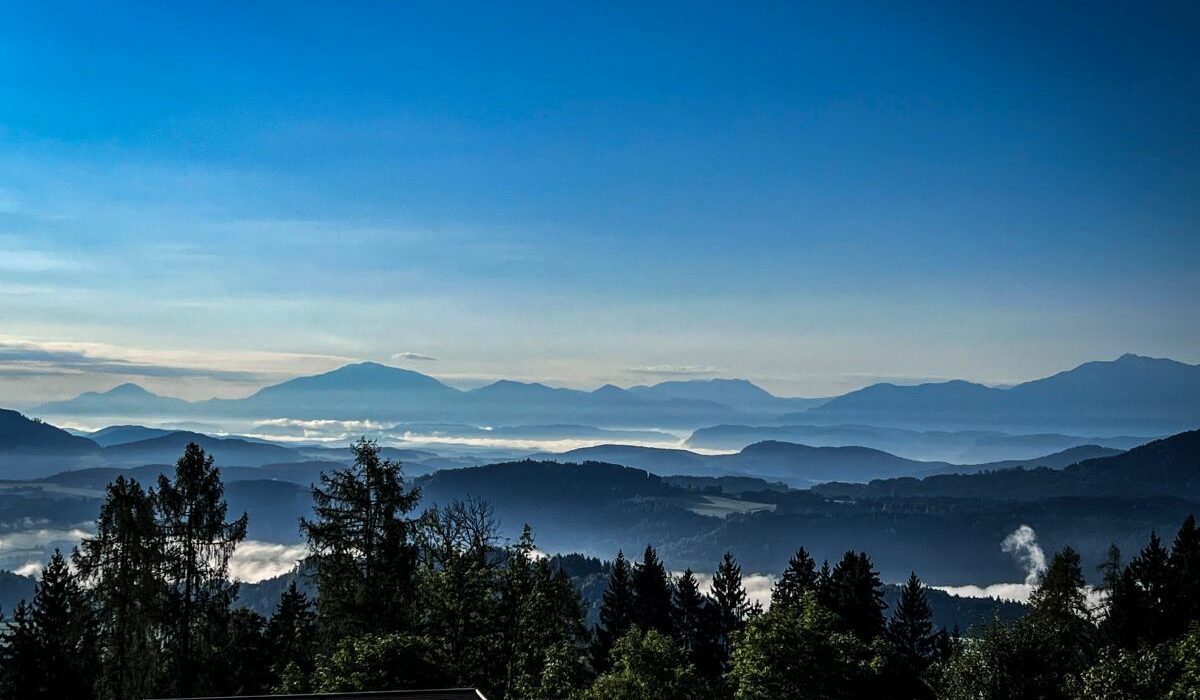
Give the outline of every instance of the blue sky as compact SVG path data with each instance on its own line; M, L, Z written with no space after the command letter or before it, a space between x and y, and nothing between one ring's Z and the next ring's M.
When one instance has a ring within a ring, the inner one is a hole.
M586 387L683 377L740 376L784 394L824 396L876 381L960 377L990 382L1018 381L1128 351L1200 361L1200 84L1199 11L1188 4L1088 4L1087 11L1032 3L427 3L4 3L0 43L0 402L21 403L132 381L179 396L242 395L265 382L365 358L408 366L466 385L504 376Z

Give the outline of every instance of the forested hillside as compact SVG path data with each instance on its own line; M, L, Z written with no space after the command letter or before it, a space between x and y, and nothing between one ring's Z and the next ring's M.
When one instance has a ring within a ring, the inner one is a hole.
M1079 554L1067 545L1030 570L1035 587L1027 613L999 606L995 622L964 629L937 625L960 611L934 612L949 596L929 591L914 571L899 590L887 591L868 549L850 548L833 558L814 557L806 547L819 536L795 529L792 553L772 587L769 602L752 600L734 547L698 574L691 568L672 574L651 541L607 563L585 557L542 556L528 526L516 540L501 537L492 505L477 497L428 503L373 442L356 443L354 464L325 471L311 490L312 511L300 524L309 555L297 574L240 593L229 577L230 556L247 535L248 517L230 509L220 471L199 446L189 444L172 472L147 485L120 473L107 488L93 534L72 554L56 553L44 567L32 595L12 609L0 649L0 694L7 698L124 698L474 686L501 699L864 697L889 699L1011 697L1076 698L1187 698L1200 692L1200 533L1189 515L1168 544L1154 534L1133 558L1110 548L1097 599L1089 595ZM623 496L673 498L683 491L643 472L608 465L570 467L578 483L565 508L589 490L609 489ZM526 461L481 473L515 505L523 485L512 476L522 470L546 476L564 467ZM466 470L424 481L433 491L472 472ZM1171 445L1157 445L1146 455L1173 456Z

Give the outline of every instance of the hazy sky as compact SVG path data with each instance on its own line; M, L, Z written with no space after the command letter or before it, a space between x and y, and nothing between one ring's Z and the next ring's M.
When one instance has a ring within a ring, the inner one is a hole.
M883 379L967 378L990 382L1018 381L1129 351L1200 363L1200 14L1197 3L1095 3L1055 8L1049 3L495 3L0 3L0 404L26 403L131 381L179 396L242 395L265 382L363 359L399 364L464 383L505 376L587 387L683 377L739 376L785 394L824 396Z

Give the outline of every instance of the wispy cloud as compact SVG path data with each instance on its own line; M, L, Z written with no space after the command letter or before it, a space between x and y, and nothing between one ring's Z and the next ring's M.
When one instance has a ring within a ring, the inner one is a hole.
M74 349L41 345L30 342L0 342L0 375L19 376L90 373L163 378L205 378L233 382L257 381L263 377L256 372L195 366L147 363Z
M78 270L84 266L79 261L68 257L37 250L7 249L0 249L0 271L18 273L37 273Z
M405 351L395 353L390 357L394 360L405 361L432 362L436 362L438 358L424 354L413 352Z
M708 376L727 373L726 369L710 366L680 365L658 365L656 366L634 367L626 368L622 371L629 374L648 376L666 376L670 377L695 376Z

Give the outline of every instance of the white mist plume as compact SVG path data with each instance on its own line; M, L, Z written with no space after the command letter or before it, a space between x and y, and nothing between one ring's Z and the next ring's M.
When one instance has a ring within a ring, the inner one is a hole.
M1026 586L1036 586L1046 569L1046 560L1044 552L1038 543L1036 532L1029 526L1023 524L1005 538L1002 543L1003 552L1014 554L1025 567L1027 572L1025 582Z

